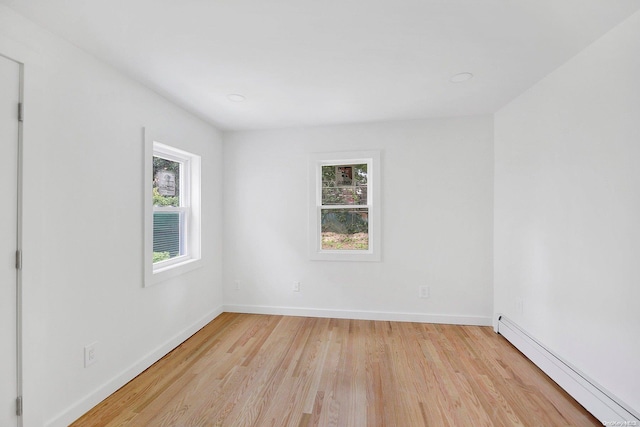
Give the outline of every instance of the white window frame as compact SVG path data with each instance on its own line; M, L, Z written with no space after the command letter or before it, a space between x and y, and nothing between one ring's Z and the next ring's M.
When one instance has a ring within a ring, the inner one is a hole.
M313 153L310 155L309 166L309 256L311 260L328 261L371 261L376 262L381 260L381 238L380 175L380 151L355 151L350 152ZM368 250L324 250L321 246L321 224L322 194L322 166L337 165L367 164L367 206L369 211L368 216Z
M160 141L168 141L168 139L159 137L149 130L145 128L144 169L144 243L144 287L149 286L183 274L194 269L202 266L201 251L201 160L200 156L178 148L173 143L169 145ZM155 211L180 212L184 217L185 225L181 243L184 254L165 261L153 263L153 216ZM160 157L182 163L180 178L180 187L181 207L154 207L152 190L153 186L153 156Z

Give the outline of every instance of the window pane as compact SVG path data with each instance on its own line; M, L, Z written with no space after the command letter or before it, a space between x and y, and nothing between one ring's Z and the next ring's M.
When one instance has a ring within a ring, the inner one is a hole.
M153 202L154 206L170 206L177 207L181 206L180 201L180 173L181 163L155 156L153 158Z
M368 250L369 246L368 225L368 208L357 208L353 209L321 209L321 248L324 250Z
M367 205L367 164L359 164L357 165L327 165L322 167L322 205Z
M183 227L183 216L181 212L154 212L153 217L153 263L162 261L182 255L182 235L181 230Z

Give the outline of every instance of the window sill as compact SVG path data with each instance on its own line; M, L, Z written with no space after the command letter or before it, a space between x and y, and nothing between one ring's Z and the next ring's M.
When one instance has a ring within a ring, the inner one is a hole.
M202 259L195 259L191 258L179 263L172 264L165 267L155 269L149 272L148 273L145 278L145 287L153 285L181 275L190 271L194 270L203 266Z
M380 262L381 260L380 254L372 251L340 250L334 251L312 251L309 258L313 261L347 261L354 262L352 261L371 262Z

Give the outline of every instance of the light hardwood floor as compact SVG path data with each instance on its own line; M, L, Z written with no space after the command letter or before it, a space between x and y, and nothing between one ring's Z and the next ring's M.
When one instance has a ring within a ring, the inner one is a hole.
M426 426L597 426L601 424L505 340L487 327L255 315L224 313L180 346L75 422L72 426L257 426L392 426L403 427Z

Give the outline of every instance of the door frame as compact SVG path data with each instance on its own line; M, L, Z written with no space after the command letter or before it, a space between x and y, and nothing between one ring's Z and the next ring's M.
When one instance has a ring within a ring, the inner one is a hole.
M23 385L23 333L22 316L23 312L22 285L22 258L23 214L23 135L24 113L24 63L4 54L0 53L0 57L13 62L17 64L19 68L19 76L18 81L19 89L19 103L20 107L16 113L18 121L17 156L16 161L17 186L16 191L16 240L15 244L16 248L16 277L15 281L16 289L16 367L16 409L17 413L18 427L22 427L23 423L23 411L22 407ZM20 401L20 407L18 411L18 401Z

